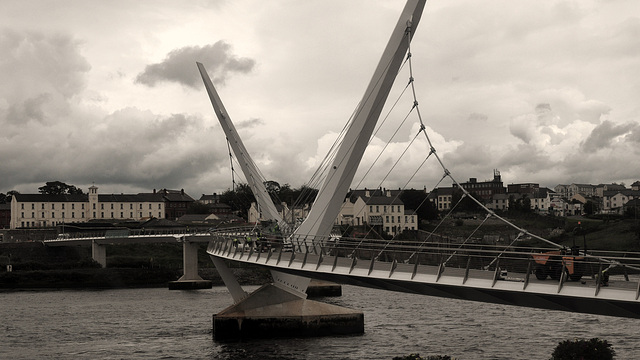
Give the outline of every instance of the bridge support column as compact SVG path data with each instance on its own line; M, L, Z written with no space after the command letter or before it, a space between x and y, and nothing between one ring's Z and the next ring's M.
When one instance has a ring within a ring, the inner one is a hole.
M169 283L169 290L182 290L205 289L212 288L212 282L209 280L203 280L198 273L198 243L187 242L184 238L183 247L183 276L178 280Z
M96 241L92 241L92 259L97 262L104 268L106 267L106 247L107 246L96 243Z

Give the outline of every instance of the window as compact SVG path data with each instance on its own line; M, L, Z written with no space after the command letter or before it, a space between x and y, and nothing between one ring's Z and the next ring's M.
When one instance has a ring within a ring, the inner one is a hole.
M21 209L24 210L24 203L21 204Z
M101 211L102 210L104 210L104 204L100 204Z
M31 209L34 210L35 206L36 205L32 203L31 205Z
M123 218L124 217L123 212L120 212L120 218Z
M112 204L114 203L110 204L110 209L112 209L113 211L114 207L114 204Z
M52 216L50 217L55 218L55 212L52 212Z
M379 212L379 207L380 206L376 205L376 212Z
M72 207L71 208L73 211L75 208L75 204L71 204Z
M63 211L62 213L62 217L64 220L65 216L65 214Z
M93 210L97 209L96 208L96 204L94 202L93 206ZM94 213L95 215L95 212ZM95 216L94 215L94 217L95 217Z
M101 212L101 218L104 218L104 212Z
M63 203L61 205L63 210L64 208L65 210L65 204Z
M24 212L21 212L21 218L24 218Z
M130 218L134 219L133 218L133 212L130 212Z
M133 209L133 204L130 204L130 210Z
M93 218L96 218L96 213L94 210L93 214Z
M43 204L45 203L41 204L41 209L44 210L45 208L45 204Z
M161 205L159 202L158 207L159 211L161 209Z
M152 204L149 204L149 209L152 209Z
M160 212L158 212L158 218L162 218L162 213Z
M383 206L383 212L385 212L386 214L387 210L387 206Z
M114 218L114 212L111 212L110 215L111 218Z
M81 217L84 218L85 217L84 212L81 212Z
M72 218L75 218L75 212L72 212Z
M52 202L51 207L52 210L55 209L55 204L53 203Z
M386 216L386 222L389 222L389 216Z
M120 208L122 211L123 207L123 204L120 204Z
M43 212L42 211L42 216L40 217L44 218L45 217L45 213Z
M35 218L35 212L32 212L31 215L32 218Z
M140 204L140 207L138 208L142 209L143 208L143 204Z

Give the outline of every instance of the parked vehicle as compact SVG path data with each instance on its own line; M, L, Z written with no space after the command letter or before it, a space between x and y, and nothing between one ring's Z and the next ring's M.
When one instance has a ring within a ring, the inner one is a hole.
M544 280L548 277L554 280L559 280L564 269L569 278L574 281L579 281L585 273L586 268L585 261L585 257L580 255L578 247L574 247L570 250L564 249L542 253L532 255L536 265L534 272L537 279L540 280Z

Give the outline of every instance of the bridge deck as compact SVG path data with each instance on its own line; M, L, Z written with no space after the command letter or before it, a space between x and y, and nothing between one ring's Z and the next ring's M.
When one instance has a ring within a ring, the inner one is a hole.
M234 261L259 265L282 272L341 283L435 296L503 304L635 318L640 318L640 303L639 299L640 277L636 274L613 275L605 287L598 276L585 276L579 281L571 281L563 275L557 280L538 280L533 274L531 257L513 256L502 251L501 258L491 266L485 266L489 270L469 265L476 260L469 252L455 251L460 258L457 262L463 266L441 266L447 254L433 253L433 249L425 249L407 261L392 260L408 253L396 251L379 252L368 249L363 251L335 244L322 246L294 246L295 251L285 251L284 247L273 247L268 250L257 251L255 247L234 242L230 236L215 236L208 249L209 255ZM489 254L482 253L485 263L489 263ZM433 262L427 259L430 255L442 260ZM598 270L598 263L593 263L590 267ZM514 269L504 274L506 268ZM375 253L383 254L376 259ZM495 253L490 256L495 258L499 254Z

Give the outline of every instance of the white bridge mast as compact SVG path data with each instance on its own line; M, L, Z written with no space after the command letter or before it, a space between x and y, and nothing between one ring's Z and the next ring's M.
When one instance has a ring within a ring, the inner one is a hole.
M408 49L409 42L414 33L420 19L426 0L408 0L381 58L363 98L358 107L354 118L345 136L330 170L309 214L305 220L295 232L293 236L312 239L328 237L345 195L350 185L394 81L402 61ZM228 140L239 162L259 205L265 213L266 218L278 221L281 226L287 226L276 209L262 181L257 168L250 157L228 115L202 63L197 64L213 107ZM276 286L300 297L306 297L306 290L310 279L275 271L271 271ZM243 293L239 290L231 292L235 299L241 298ZM231 285L227 285L228 289L240 288L234 278ZM222 263L215 266L225 267Z
M356 110L354 117L345 135L332 165L309 214L299 228L295 230L294 236L304 239L327 239L346 195L378 119L408 48L409 42L414 33L421 17L426 0L408 0L370 82L360 103Z
M251 158L233 124L203 65L197 61L197 65L212 104L217 117L223 129L227 139L238 161L258 204L260 210L265 213L265 218L277 221L281 228L285 229L288 227L278 212L262 180L257 167Z

